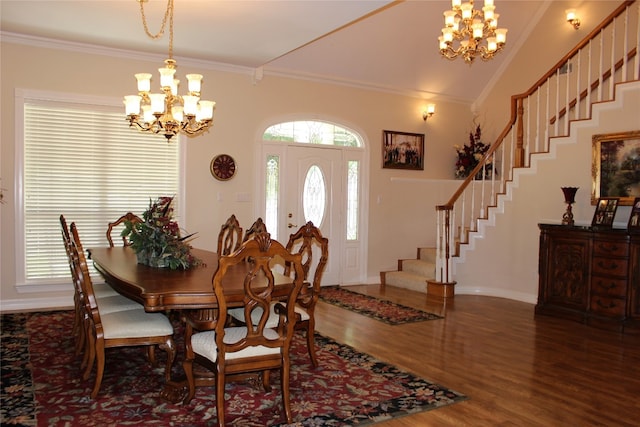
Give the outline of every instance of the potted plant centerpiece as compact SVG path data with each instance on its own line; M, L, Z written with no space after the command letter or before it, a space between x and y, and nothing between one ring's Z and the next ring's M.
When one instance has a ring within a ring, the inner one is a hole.
M202 264L201 260L191 254L192 247L188 243L193 234L182 237L180 229L177 222L173 220L173 197L163 196L154 201L150 200L149 207L143 214L143 222L125 221L125 227L121 235L129 239L130 245L137 255L138 263L155 267L175 269L185 269Z

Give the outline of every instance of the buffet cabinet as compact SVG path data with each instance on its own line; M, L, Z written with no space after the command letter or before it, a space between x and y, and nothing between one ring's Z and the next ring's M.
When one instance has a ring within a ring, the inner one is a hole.
M539 282L538 301L535 311L539 314L568 318L597 327L626 332L640 332L640 234L631 234L625 229L600 229L589 227L543 224L539 224L540 232L539 261Z

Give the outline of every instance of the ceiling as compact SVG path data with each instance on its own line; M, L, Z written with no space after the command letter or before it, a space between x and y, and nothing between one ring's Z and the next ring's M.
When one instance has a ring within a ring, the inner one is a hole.
M450 1L428 0L389 1L381 0L175 0L174 29L174 57L185 58L254 69L260 72L317 79L367 88L413 95L429 99L443 99L473 103L499 72L514 50L522 42L550 1L496 0L496 12L500 14L499 26L508 28L506 49L493 60L466 65L461 59L449 61L440 56L436 42L443 24L443 11L450 8ZM22 35L150 53L167 54L169 44L167 35L154 41L144 33L138 0L45 0L0 0L1 31L4 37ZM160 30L167 0L147 0L144 6L150 32L155 34Z

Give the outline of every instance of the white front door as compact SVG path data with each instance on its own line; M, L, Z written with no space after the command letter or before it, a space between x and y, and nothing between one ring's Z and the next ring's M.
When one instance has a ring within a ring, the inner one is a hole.
M285 165L283 169L285 186L280 213L278 234L284 242L306 222L312 221L329 241L329 258L323 275L322 286L340 284L341 258L344 249L345 233L344 215L346 200L343 190L344 169L341 150L332 148L289 146L287 150Z

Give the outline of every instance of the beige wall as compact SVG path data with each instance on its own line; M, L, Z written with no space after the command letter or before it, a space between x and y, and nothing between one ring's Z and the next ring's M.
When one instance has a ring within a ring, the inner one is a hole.
M415 257L416 247L434 244L434 205L443 202L451 191L455 153L452 147L465 132L471 117L468 106L454 103L438 102L436 115L425 124L420 114L426 102L419 99L340 86L281 78L268 75L254 85L248 70L236 72L220 71L202 64L191 64L178 58L178 75L198 71L204 74L203 97L217 101L215 125L207 135L186 141L186 217L180 220L183 227L199 233L194 246L213 249L219 227L231 213L235 213L243 224L250 224L258 214L254 193L257 177L254 164L260 136L266 126L293 115L333 120L362 131L369 152L370 174L366 178L368 186L368 265L366 281L379 281L379 271L395 269L398 258ZM119 98L135 90L134 72L157 69L163 59L144 60L30 46L3 42L1 47L2 141L0 154L2 187L7 189L1 216L1 296L3 309L65 301L71 302L70 292L26 294L16 292L15 256L14 251L15 234L14 129L14 95L16 88ZM381 137L383 129L426 134L424 172L381 169ZM209 161L220 152L232 155L238 163L238 173L231 181L217 182L209 173ZM250 193L251 202L236 202L236 193ZM454 138L447 132L455 129ZM71 173L74 167L70 160L69 167ZM223 201L216 200L219 192Z
M477 293L500 296L534 303L537 301L538 275L539 223L560 224L566 208L561 187L566 186L579 187L572 211L576 225L590 225L596 207L591 205L591 185L592 135L598 134L616 133L640 129L640 81L617 87L616 102L598 104L593 107L593 119L572 123L570 137L556 138L549 154L534 155L532 159L532 168L517 170L512 189L499 208L500 213L494 217L496 226L486 223L480 228L485 237L474 241L474 250L467 253L454 269L458 283L456 293ZM631 206L619 206L614 221L614 227L626 228L630 213Z

